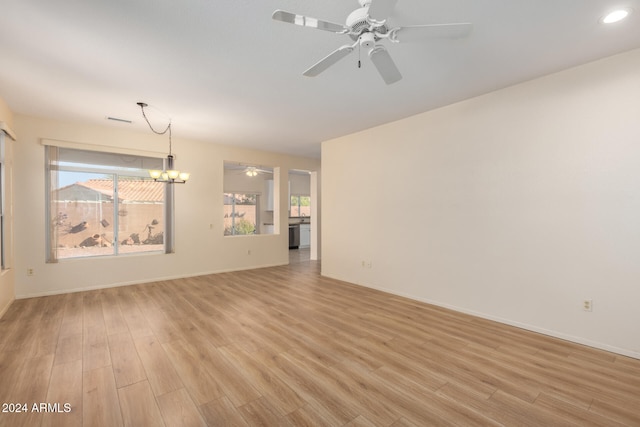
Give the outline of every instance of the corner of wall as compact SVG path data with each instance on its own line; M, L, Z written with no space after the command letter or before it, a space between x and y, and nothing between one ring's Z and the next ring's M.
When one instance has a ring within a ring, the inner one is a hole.
M14 117L13 113L2 97L0 97L0 122L4 122L9 129L14 129Z
M9 308L15 299L15 294L13 274L9 269L0 275L0 318L2 318Z

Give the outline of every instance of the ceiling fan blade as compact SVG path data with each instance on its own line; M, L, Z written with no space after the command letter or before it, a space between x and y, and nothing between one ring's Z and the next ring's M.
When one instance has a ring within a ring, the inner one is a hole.
M331 53L308 69L303 73L305 76L312 77L316 76L330 67L341 59L345 57L353 51L356 45L344 45Z
M383 21L387 19L391 15L396 4L398 0L372 0L369 8L368 13L371 18L376 21Z
M340 24L325 21L314 18L296 14L280 10L277 10L273 12L272 19L301 26L338 33L345 33L349 31L349 29Z
M473 25L470 23L454 23L450 24L441 24L425 25L401 27L392 30L392 40L402 42L412 42L435 38L460 38L468 36L472 29Z
M383 79L388 85L396 82L403 78L387 50L381 46L376 46L369 52L369 56L374 65Z

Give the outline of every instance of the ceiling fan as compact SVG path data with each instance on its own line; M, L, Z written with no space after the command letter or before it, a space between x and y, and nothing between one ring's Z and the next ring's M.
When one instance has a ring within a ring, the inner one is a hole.
M301 26L347 35L355 42L340 47L302 73L306 76L313 77L318 75L349 54L358 47L369 49L368 56L385 82L389 85L400 80L402 76L385 47L378 42L387 39L394 43L419 41L434 38L459 38L467 36L471 32L472 24L468 23L454 23L410 26L389 28L386 24L387 18L393 11L397 0L358 0L361 7L350 13L346 20L346 25L339 24L280 10L273 12L272 19Z
M254 177L260 174L273 174L273 170L269 168L265 168L257 166L246 165L239 163L238 164L228 163L225 162L224 166L225 170L235 174L240 174L245 175L249 177Z
M259 174L273 174L273 170L264 169L259 167L251 166L247 166L244 170L243 172L246 176L253 177L257 176Z

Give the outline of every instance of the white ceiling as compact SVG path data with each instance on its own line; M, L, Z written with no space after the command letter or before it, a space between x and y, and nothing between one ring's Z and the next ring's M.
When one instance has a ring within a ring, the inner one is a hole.
M317 157L320 152L320 142L442 106L593 60L640 47L640 0L399 0L394 13L387 22L391 26L471 21L475 25L469 38L458 40L434 40L419 44L391 44L385 42L404 79L387 87L363 52L361 69L356 68L358 56L355 52L316 78L301 75L307 68L338 47L351 41L347 36L295 26L271 20L272 11L281 9L340 23L358 6L357 0L232 0L0 0L0 93L14 113L146 130L137 101L148 102L150 121L160 128L171 116L174 139L184 138ZM603 13L621 6L636 9L626 21L608 26L598 23ZM132 120L132 125L105 120L106 116Z

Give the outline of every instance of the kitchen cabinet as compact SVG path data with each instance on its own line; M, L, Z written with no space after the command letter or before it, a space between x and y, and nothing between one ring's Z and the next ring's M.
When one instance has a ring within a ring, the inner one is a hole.
M302 248L306 248L310 247L310 224L300 224L300 247Z
M272 180L266 180L266 211L274 211L274 180L270 179ZM289 201L290 199L290 182L288 183L289 189Z
M266 186L267 184L266 191L266 211L273 211L274 209L274 180L266 180Z

